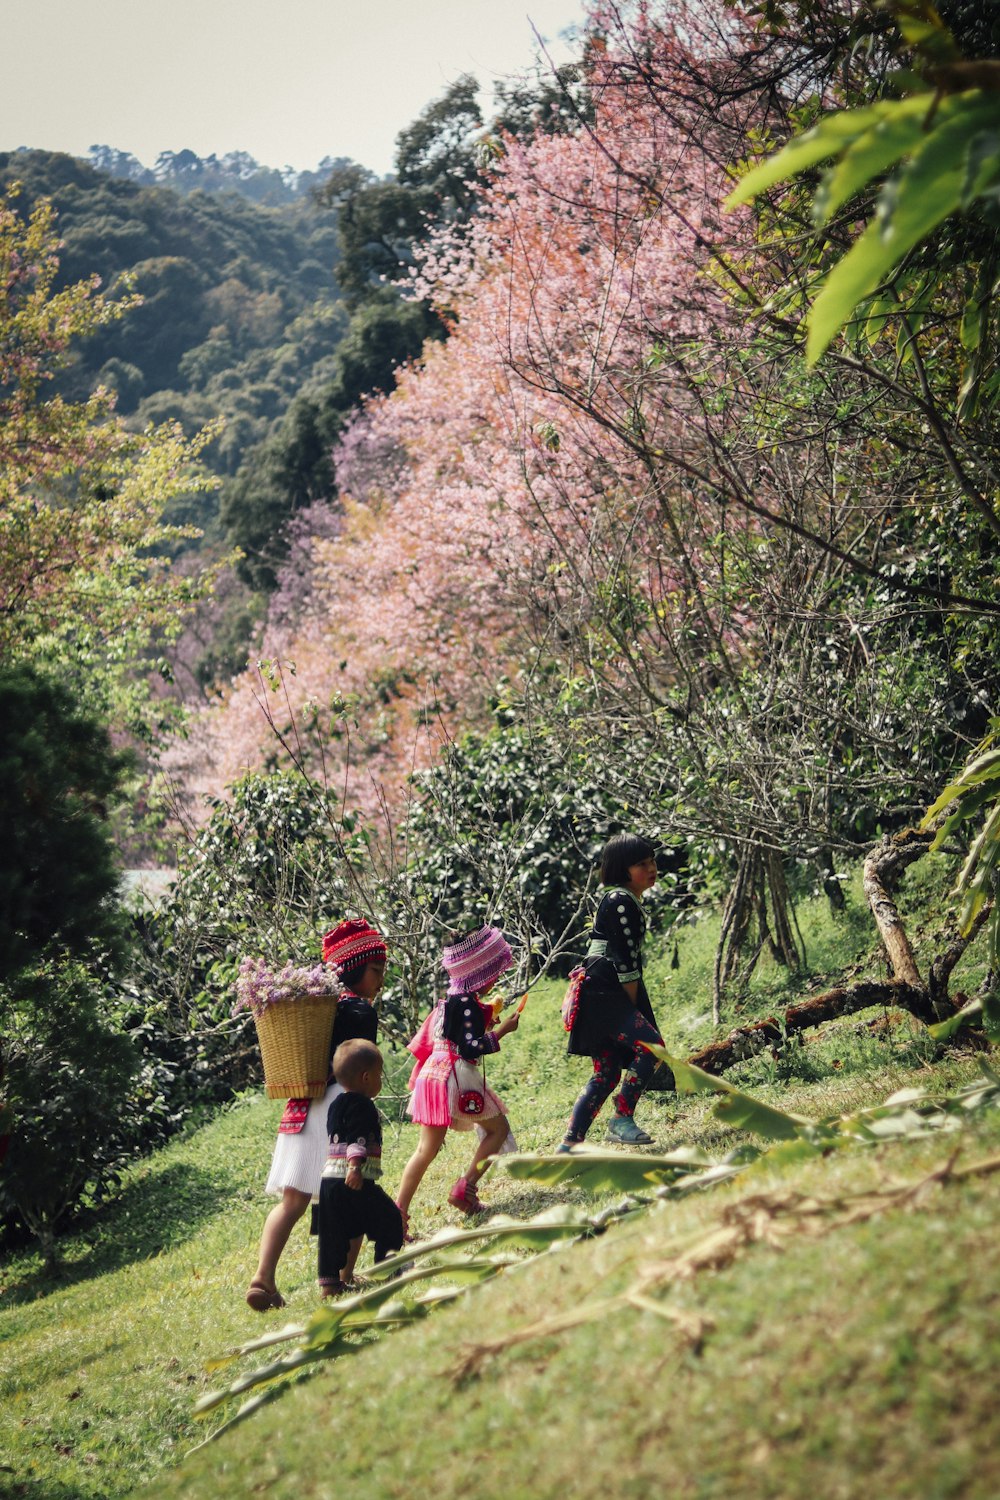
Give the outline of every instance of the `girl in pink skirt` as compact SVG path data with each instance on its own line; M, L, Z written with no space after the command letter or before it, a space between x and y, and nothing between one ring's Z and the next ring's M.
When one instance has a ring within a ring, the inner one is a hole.
M520 1014L514 1012L497 1026L492 1005L482 1000L513 963L511 951L499 929L486 926L443 950L442 963L449 976L448 994L440 1001L408 1045L416 1060L409 1084L412 1094L408 1113L421 1128L419 1142L402 1175L397 1202L407 1227L409 1204L425 1172L439 1152L448 1129L478 1129L479 1138L467 1170L451 1188L447 1201L467 1214L483 1211L476 1189L490 1157L502 1151L511 1134L502 1102L485 1081L484 1057L500 1050L500 1039L517 1028Z

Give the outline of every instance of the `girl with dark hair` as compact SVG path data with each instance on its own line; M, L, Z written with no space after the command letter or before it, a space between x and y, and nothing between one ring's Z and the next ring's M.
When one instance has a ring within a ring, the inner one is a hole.
M417 1147L404 1169L396 1202L403 1216L404 1230L408 1230L410 1203L424 1175L439 1152L449 1129L469 1130L475 1127L479 1137L468 1167L449 1192L448 1202L465 1214L481 1213L484 1208L476 1189L493 1156L514 1145L503 1103L485 1081L484 1056L500 1050L501 1039L519 1027L518 1011L499 1022L485 996L513 963L513 955L500 929L488 925L445 947L441 962L449 977L448 990L407 1046L416 1059L409 1084L412 1094L408 1112L421 1129Z
M618 834L605 845L601 862L601 882L606 888L595 915L584 968L573 972L566 1023L569 1033L568 1053L592 1057L594 1073L575 1102L561 1152L583 1140L603 1104L619 1083L624 1068L628 1070L607 1132L612 1139L630 1145L651 1144L652 1139L634 1120L635 1107L658 1062L640 1043L663 1044L643 981L641 946L646 927L640 897L655 884L657 873L654 848L647 840L632 834Z
M245 1298L250 1307L261 1312L286 1305L275 1281L277 1264L293 1228L319 1193L328 1150L327 1114L332 1102L344 1090L333 1080L332 1072L323 1098L289 1100L280 1123L266 1190L280 1199L266 1219L261 1239L258 1265ZM382 986L387 958L385 938L363 918L345 919L323 937L322 962L334 966L345 989L338 1002L331 1044L331 1058L342 1042L358 1038L374 1043L377 1039L378 1017L374 1002Z

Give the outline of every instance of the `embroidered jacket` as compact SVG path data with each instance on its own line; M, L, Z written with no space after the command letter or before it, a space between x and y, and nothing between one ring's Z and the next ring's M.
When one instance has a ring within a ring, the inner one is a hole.
M382 1133L381 1120L373 1101L361 1093L348 1091L339 1095L330 1105L327 1117L327 1127L330 1140L328 1159L323 1172L324 1177L345 1177L349 1165L356 1164L365 1178L376 1178L381 1175Z
M488 1024L488 1018L492 1021L492 1007L487 1003L480 1003L474 996L450 995L444 1000L441 1035L455 1046L463 1059L474 1061L488 1053L499 1052L500 1042L492 1028Z
M625 984L641 979L642 973L641 945L645 931L645 919L640 902L632 893L622 888L611 888L603 895L595 915L587 958L604 957L613 965L620 983Z
M373 1042L377 1041L378 1014L374 1006L367 1000L346 990L339 999L331 1041L331 1057L341 1043L349 1039L360 1038Z

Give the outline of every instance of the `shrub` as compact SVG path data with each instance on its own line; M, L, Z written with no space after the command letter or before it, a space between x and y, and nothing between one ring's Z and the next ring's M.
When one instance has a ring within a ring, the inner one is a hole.
M531 912L539 929L553 941L580 912L575 927L581 934L586 925L585 892L593 884L601 850L610 834L634 827L656 839L664 814L651 801L643 811L624 804L614 768L597 759L569 758L550 734L533 733L522 725L502 725L486 734L469 734L447 748L433 768L415 777L415 799L408 824L409 857L427 903L439 906L457 931L477 924L496 909L498 919L517 904ZM683 851L668 849L661 859L661 879L653 911L676 893L685 864ZM553 968L566 971L580 951L572 945Z
M24 665L0 670L0 781L5 791L0 803L0 982L43 959L70 951L78 958L122 951L125 921L114 899L120 876L106 818L110 806L118 799L127 757L113 752L105 726L78 708L68 688Z
M158 1066L167 1087L168 1113L186 1114L195 1103L214 1101L259 1080L259 1056L250 1021L230 1018L238 967L244 956L261 957L273 964L319 958L322 934L351 906L353 886L343 843L330 795L322 786L292 771L249 774L233 785L229 800L216 805L209 820L182 852L177 880L158 909L139 918L140 943L130 978L129 1028L141 1028L146 1056Z
M99 1199L118 1181L118 1172L131 1153L128 1122L132 1114L126 1093L139 1065L131 1040L109 1025L101 1013L103 989L79 964L40 971L22 985L31 999L6 996L5 1085L11 1140L0 1183L0 1226L10 1232L21 1222L36 1236L48 1267L54 1263L56 1233L86 1198Z

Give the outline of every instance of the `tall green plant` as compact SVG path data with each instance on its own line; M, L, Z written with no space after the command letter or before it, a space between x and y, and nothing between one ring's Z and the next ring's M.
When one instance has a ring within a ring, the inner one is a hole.
M58 1233L86 1198L99 1198L117 1183L119 1173L132 1154L129 1124L128 1090L140 1063L132 1040L116 1028L108 1010L106 988L80 965L50 964L30 975L31 1000L8 1006L4 1032L4 1094L11 1127L11 1141L0 1179L0 1231L22 1224L35 1236L47 1267L56 1263Z
M965 62L952 36L928 0L896 0L890 6L904 43L911 49L914 69L895 76L905 96L829 114L748 173L726 203L731 208L748 203L766 190L827 162L812 198L812 221L821 230L839 211L881 182L865 230L825 275L807 318L807 360L814 364L865 301L890 282L911 250L927 240L950 215L993 204L1000 191L1000 61ZM997 264L989 260L966 302L961 339L970 355L979 350L986 327Z
M868 223L858 238L843 224L853 242L823 270L807 319L807 360L814 364L844 328L858 344L876 345L891 318L900 324L896 352L899 365L916 357L916 338L926 319L940 312L943 299L954 303L964 273L954 365L934 356L934 377L942 388L934 395L929 361L919 356L922 432L932 426L969 513L986 522L993 546L1000 532L992 480L977 478L981 456L995 441L988 428L981 431L970 461L963 463L934 403L953 408L959 424L1000 399L1000 374L995 367L995 295L1000 283L996 207L1000 194L1000 58L967 59L930 0L889 0L887 6L910 65L889 78L903 95L829 113L749 172L727 202L732 209L825 163L812 194L812 220L820 231L855 204ZM928 828L943 816L933 847L975 822L979 827L957 881L960 932L969 938L995 895L1000 862L1000 751L996 751L997 720L975 756L932 804L920 826ZM988 920L991 961L996 967L1000 935L995 908ZM934 508L920 522L928 553L934 549ZM973 42L996 47L995 29L984 26ZM981 568L986 535L968 555L974 570ZM964 650L977 628L965 618ZM948 237L942 228L950 218L956 226ZM951 570L950 550L938 551Z
M1000 718L991 720L990 732L958 776L947 785L925 815L920 826L925 829L932 827L940 820L931 850L937 850L956 831L968 832L973 825L977 829L956 882L956 893L961 899L958 920L959 932L967 938L986 912L991 967L996 970L1000 961L1000 909L996 901L1000 859Z
M47 1261L54 1259L56 1231L88 1191L99 1191L124 1155L118 1105L136 1067L135 1051L106 1002L106 978L122 962L127 946L127 923L116 899L120 875L107 816L120 795L127 758L112 749L106 727L79 708L70 690L25 665L0 671L0 895L0 1110L11 1138L0 1191L0 1230L18 1219L37 1235Z

